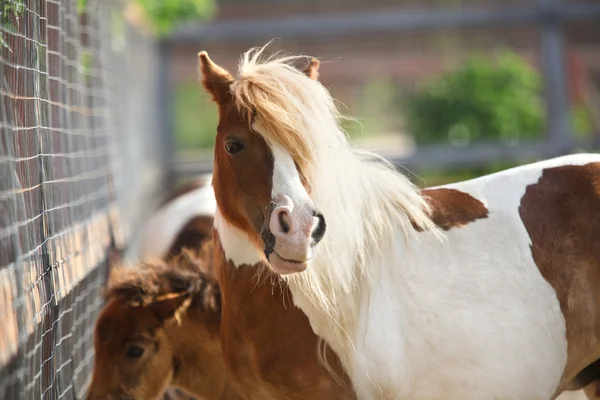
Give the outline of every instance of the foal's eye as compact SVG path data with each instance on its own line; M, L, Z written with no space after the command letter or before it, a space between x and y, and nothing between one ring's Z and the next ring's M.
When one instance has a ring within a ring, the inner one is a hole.
M145 350L141 347L137 345L132 345L130 346L129 346L126 352L126 356L129 358L139 358L143 355L144 351Z
M228 140L225 144L225 148L228 153L232 155L233 155L243 150L244 146L240 141L236 140Z

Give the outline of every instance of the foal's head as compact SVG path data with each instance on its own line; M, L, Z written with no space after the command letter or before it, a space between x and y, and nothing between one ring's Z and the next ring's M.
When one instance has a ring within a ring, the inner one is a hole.
M237 261L244 263L257 262L266 259L274 271L281 274L303 271L326 231L325 218L315 207L311 198L311 172L316 156L316 131L324 131L337 124L335 108L327 91L317 80L319 62L314 58L302 69L292 65L299 57L288 57L259 61L260 51L246 53L237 78L213 62L205 52L198 53L203 85L218 105L220 118L217 130L213 184L220 214L215 222L223 243L227 239L218 225L224 223L235 230L246 232L257 254Z
M134 267L118 268L112 272L106 296L107 303L97 321L95 329L95 361L93 377L87 399L142 400L158 398L168 385L181 387L185 389L195 389L189 381L189 358L208 369L218 369L218 365L213 365L219 356L210 357L210 351L219 354L218 325L220 298L218 283L211 278L205 276L196 261L184 255L173 259L167 264L163 262L154 262ZM202 371L192 371L192 379L202 380ZM218 382L204 386L218 388ZM215 323L206 320L214 315Z

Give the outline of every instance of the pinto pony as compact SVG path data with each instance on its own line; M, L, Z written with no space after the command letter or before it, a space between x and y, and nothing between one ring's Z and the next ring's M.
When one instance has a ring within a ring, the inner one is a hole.
M555 399L563 390L580 388L594 379L581 372L593 367L600 357L600 200L600 155L586 154L572 155L527 165L466 182L419 191L404 175L375 155L353 149L339 125L339 113L329 92L317 80L318 62L312 61L304 72L294 66L300 57L264 57L262 48L244 53L236 77L211 61L206 52L198 53L203 84L219 106L213 181L217 205L215 258L223 294L224 311L244 307L238 304L228 304L227 298L249 282L258 266L267 266L286 283L294 303L306 313L315 332L337 353L360 399L463 400L471 399L536 400ZM273 341L285 341L293 331L267 332ZM251 357L261 357L265 349L258 346Z

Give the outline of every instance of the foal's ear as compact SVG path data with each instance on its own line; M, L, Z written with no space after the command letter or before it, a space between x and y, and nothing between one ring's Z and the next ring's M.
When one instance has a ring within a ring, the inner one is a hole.
M174 318L179 321L181 314L185 312L190 304L191 300L189 293L183 293L179 294L175 293L171 296L163 300L155 302L147 306L153 313L161 324L163 324Z
M209 57L206 51L198 52L199 68L202 82L206 90L212 95L215 102L220 103L224 103L228 101L230 97L230 87L234 80L231 74L226 70L214 63Z
M117 319L115 318L105 309L103 313L99 317L96 323L95 330L96 337L99 344L104 344L109 341L112 340L114 333L118 327L117 324Z
M312 58L309 64L306 68L303 69L303 71L310 79L314 80L318 80L320 63L318 59L314 58Z

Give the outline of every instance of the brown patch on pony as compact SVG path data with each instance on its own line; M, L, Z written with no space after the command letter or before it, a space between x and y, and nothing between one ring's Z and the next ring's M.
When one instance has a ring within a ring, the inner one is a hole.
M431 219L437 226L446 231L466 225L479 219L487 218L489 211L481 201L464 192L453 189L443 188L437 189L426 189L422 190L422 194L427 200L431 208ZM420 232L423 228L416 226L413 222L413 227Z
M223 295L221 332L224 355L238 392L249 399L266 400L303 400L356 399L355 394L337 356L327 347L327 359L335 372L342 380L341 384L321 365L318 356L318 338L314 333L305 314L293 305L292 296L286 284L265 265L244 266L236 267L226 260L217 234L215 234L215 266Z
M567 361L558 390L570 386L580 372L600 358L600 316L598 305L600 301L600 163L591 163L583 166L561 166L544 170L538 182L528 186L522 199L519 210L520 216L531 239L531 250L533 258L541 273L556 292L566 324L566 337L568 348Z

